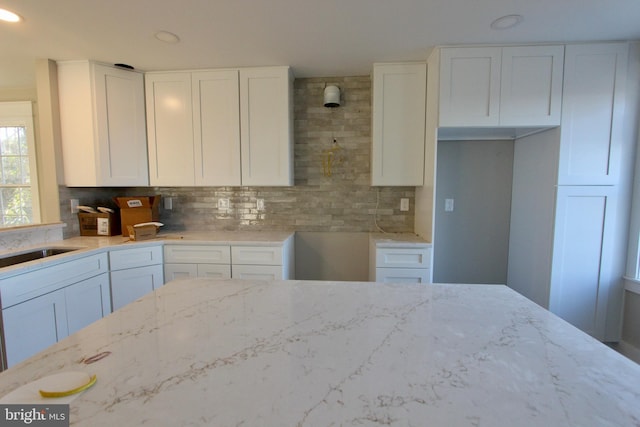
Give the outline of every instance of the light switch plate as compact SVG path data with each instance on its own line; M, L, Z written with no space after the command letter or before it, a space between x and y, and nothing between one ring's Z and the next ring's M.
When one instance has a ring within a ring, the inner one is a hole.
M445 212L453 212L454 210L454 199L445 199Z
M409 209L409 199L407 198L401 198L400 205L400 211L408 211Z
M258 211L262 211L266 209L265 208L264 199L256 199L256 207Z

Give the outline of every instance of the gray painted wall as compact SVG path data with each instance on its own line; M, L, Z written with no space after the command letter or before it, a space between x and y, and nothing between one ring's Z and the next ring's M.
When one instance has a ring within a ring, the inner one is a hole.
M438 141L437 160L433 282L452 283L506 283L507 275L511 194L514 145L513 141ZM445 201L448 197L454 199L454 212L445 212Z
M369 234L361 232L297 232L295 242L296 264L296 279L311 280L368 281L368 269L369 261L368 256Z

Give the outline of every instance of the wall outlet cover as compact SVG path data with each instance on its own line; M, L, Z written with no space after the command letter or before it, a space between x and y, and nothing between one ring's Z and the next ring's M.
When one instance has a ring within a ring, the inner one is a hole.
M220 198L222 199L218 199L218 209L229 209L230 205L229 199L225 198Z

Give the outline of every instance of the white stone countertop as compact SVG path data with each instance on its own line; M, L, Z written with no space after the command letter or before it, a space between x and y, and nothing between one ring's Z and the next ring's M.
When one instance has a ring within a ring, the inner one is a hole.
M454 427L463 426L637 426L640 419L640 367L503 285L429 285L295 281L269 282L228 280L193 279L172 282L0 374L0 397L28 382L53 374L75 370L97 375L98 382L70 404L72 426L366 426L374 425ZM81 360L107 350L111 355L87 366Z
M432 244L416 234L406 233L370 233L370 239L378 248L386 247L390 248L397 247L407 247L408 245L414 247L432 247Z
M138 241L131 241L128 237L118 236L83 236L45 243L18 250L0 252L0 257L27 252L34 249L46 247L51 248L72 248L77 250L63 254L6 267L0 268L0 279L17 275L55 264L68 261L103 251L125 249L152 245L167 244L196 244L253 245L257 246L266 245L272 246L283 245L286 241L294 236L294 231L272 232L262 231L258 232L240 231L220 231L216 232L186 232L182 233L174 232L167 233L161 232L153 239Z

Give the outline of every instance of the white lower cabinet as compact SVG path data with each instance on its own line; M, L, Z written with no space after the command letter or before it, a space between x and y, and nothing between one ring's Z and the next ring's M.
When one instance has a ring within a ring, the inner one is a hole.
M110 260L111 298L114 311L159 288L164 284L162 246L161 245L122 250L110 251Z
M286 280L293 279L294 275L293 247L292 238L290 238L281 245L274 246L268 245L254 246L256 245L235 245L231 247L232 263L232 278L253 280Z
M124 270L111 272L111 288L113 309L114 311L138 299L163 285L163 273L162 264L152 266L140 267Z
M408 243L402 246L395 242L391 245L379 244L372 238L370 241L370 258L369 281L392 283L431 283L431 258L432 248L428 247L423 244L414 244Z
M283 245L200 245L186 244L164 245L164 269L166 281L188 278L204 277L224 279L273 280L289 279L293 278L293 239L289 238Z
M164 250L164 269L165 277L167 282L174 280L187 278L206 277L212 278L227 279L231 277L231 254L229 245L165 245Z
M621 281L615 266L624 256L624 250L617 245L614 238L616 231L617 188L611 186L559 186L557 190L557 199L549 299L549 310L585 332L601 340L607 340L607 327L611 328L611 324L620 324L616 313L608 313L609 299L620 293Z
M105 273L100 275L65 288L65 298L68 329L68 333L72 334L107 315L111 312L111 304L109 280L109 275Z
M33 355L63 338L87 326L110 312L111 308L109 293L108 263L106 254L98 254L46 267L0 281L0 291L3 297L2 304L2 315L5 356L5 367L10 367Z
M64 291L60 290L30 300L3 310L4 341L6 356L6 367L10 367L54 344L68 335L68 329L65 319L65 304Z

